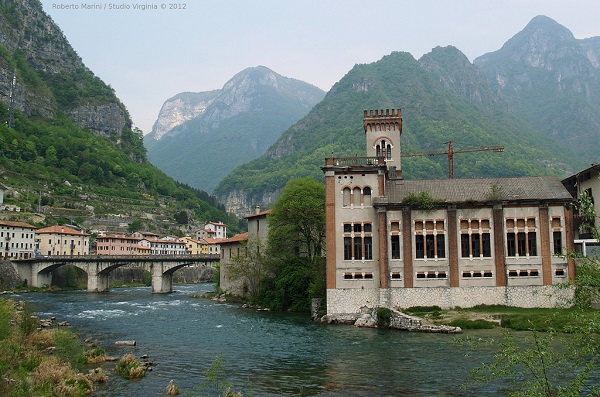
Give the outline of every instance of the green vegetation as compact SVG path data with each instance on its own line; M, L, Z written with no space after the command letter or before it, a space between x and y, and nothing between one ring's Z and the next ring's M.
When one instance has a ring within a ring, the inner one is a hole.
M430 211L435 208L438 201L434 199L428 191L423 191L417 194L411 193L403 199L402 203L411 207L417 209L425 211Z
M26 304L21 307L12 301L0 299L0 395L10 397L42 396L47 397L82 397L92 393L94 381L106 381L101 370L95 371L93 376L79 372L85 364L94 362L88 359L93 357L97 360L101 353L86 353L73 333L63 329L58 330L50 329L38 330L38 321Z
M568 164L577 168L585 165L581 158L562 145L560 151L543 134L532 128L500 106L493 95L488 102L473 101L445 86L437 75L407 53L395 52L374 63L357 65L334 85L323 101L316 105L309 114L287 130L263 156L235 169L213 191L219 198L236 189L244 189L249 198L259 202L265 192L278 192L293 178L309 176L323 181L322 167L326 157L364 156L366 144L362 124L363 109L402 108L403 120L402 149L404 153L426 153L439 152L448 146L444 143L452 139L456 150L473 147L497 145L505 147L505 153L462 153L454 156L455 178L563 174L564 165ZM447 156L408 157L402 160L402 175L408 179L447 178ZM462 54L451 54L441 48L429 62L436 62L435 67L450 75L466 72L476 76L475 70L466 68L463 61L461 68L449 69ZM482 79L478 83L485 88L488 84Z
M388 328L390 325L390 323L392 316L391 310L388 308L382 307L378 307L377 310L377 327L382 328Z
M146 369L144 365L138 360L137 360L133 354L124 354L120 359L115 367L114 372L118 375L124 378L131 379L137 379L145 377L146 373Z
M324 252L325 230L325 190L322 184L311 178L298 178L290 181L285 187L268 218L269 224L268 247L269 268L267 275L263 280L258 300L261 305L280 311L309 312L311 299L320 298L325 302L325 263Z
M600 297L600 260L596 257L580 258L577 276L569 286L576 289L576 296L572 307L568 309L520 309L493 307L498 311L513 311L510 316L502 315L502 325L517 329L525 329L530 331L524 335L505 331L502 339L488 341L497 349L492 360L473 370L472 375L475 380L485 382L503 380L509 387L509 396L538 396L543 397L600 396L600 385L591 378L597 374L600 363L600 312L589 308L590 302L597 302ZM590 198L583 196L579 202L579 212L583 219L582 224L591 225L597 216ZM599 231L592 226L591 230L595 238L600 237ZM472 340L466 340L477 349L478 343ZM491 308L478 308L483 311Z
M250 239L242 251L245 254L234 258L227 270L231 280L237 280L242 283L244 296L252 302L277 311L309 312L311 300L316 297L325 300L325 265L324 250L325 216L324 210L325 198L324 186L311 178L300 178L292 180L287 184L268 217L269 232L266 247Z

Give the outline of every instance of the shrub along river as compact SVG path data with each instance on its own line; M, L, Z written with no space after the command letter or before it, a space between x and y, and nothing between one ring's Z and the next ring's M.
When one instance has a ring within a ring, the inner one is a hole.
M132 352L139 357L146 354L155 365L143 380L129 381L112 375L108 383L96 392L95 396L116 396L141 397L166 395L166 387L171 379L187 396L216 395L213 383L208 390L201 391L206 372L221 354L226 375L218 380L230 382L234 391L241 391L246 396L502 396L506 391L498 384L472 384L468 372L490 358L490 351L472 351L455 341L467 335L484 338L500 336L498 331L468 331L462 335L431 334L360 328L343 325L323 325L311 322L308 315L279 314L240 308L238 304L226 304L191 297L191 295L212 291L214 284L175 285L173 294L152 295L149 288L114 289L106 293L89 293L84 291L22 294L14 298L29 301L42 318L56 317L58 321L68 321L82 338L92 338L113 357ZM136 347L116 347L114 343L123 340L136 340Z

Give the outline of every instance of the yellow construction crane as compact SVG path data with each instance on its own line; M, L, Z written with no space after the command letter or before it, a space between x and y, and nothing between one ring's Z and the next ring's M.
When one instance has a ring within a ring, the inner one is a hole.
M427 153L403 153L401 157L420 157L425 156L448 155L448 178L450 179L454 178L454 154L461 153L484 151L490 150L496 152L504 152L504 146L484 146L476 148L470 148L457 150L453 150L452 141L448 141L443 143L448 145L448 149L437 152Z

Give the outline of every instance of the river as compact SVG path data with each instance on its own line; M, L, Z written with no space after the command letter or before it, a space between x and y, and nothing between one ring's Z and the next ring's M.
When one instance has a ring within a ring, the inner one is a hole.
M126 397L163 396L170 380L180 387L184 396L216 395L210 391L200 391L205 372L218 356L222 355L226 377L236 391L243 391L244 396L503 396L500 385L471 384L468 372L490 356L489 352L474 353L454 341L465 336L403 332L311 323L307 315L279 314L240 308L238 304L223 304L190 296L213 290L214 284L174 285L175 293L163 295L151 294L150 288L133 288L113 289L107 293L89 293L84 291L22 294L14 297L29 302L42 318L56 317L58 321L68 321L82 338L93 338L109 355L118 356L130 352L139 357L145 353L155 365L144 379L133 381L125 380L112 375L108 383L95 392L95 396ZM499 336L498 331L472 331L466 334L478 337ZM116 347L114 342L120 340L136 340L136 347Z

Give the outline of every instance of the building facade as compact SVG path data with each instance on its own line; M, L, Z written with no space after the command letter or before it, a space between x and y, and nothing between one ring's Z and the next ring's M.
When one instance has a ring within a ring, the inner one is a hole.
M574 264L563 256L572 248L572 197L555 177L542 177L424 180L406 180L402 178L401 149L402 118L400 109L364 112L363 126L367 145L366 157L328 158L324 167L326 194L326 244L327 314L358 313L363 306L374 307L404 308L414 306L437 305L443 308L474 306L480 304L496 304L526 307L546 307L555 305L562 296L552 285L574 277Z
M58 226L58 225L40 229L36 231L39 243L39 250L42 255L67 255L71 256L88 255L90 252L89 234L80 231L67 226Z
M265 247L267 242L268 232L268 222L267 217L272 211L268 210L260 212L260 207L257 206L254 214L245 217L248 221L248 232L221 241L220 268L220 287L222 291L236 295L245 295L249 293L254 283L252 279L252 273L256 273L256 267L262 265L253 258L258 258ZM230 270L232 263L242 257L241 263L245 262L248 267L254 267L254 271L248 268L247 277L240 277L240 275L232 275Z
M600 203L594 199L594 194L600 192L600 164L594 162L590 167L564 179L562 182L575 200L577 200L585 193L593 204L596 214L600 214ZM574 237L574 248L576 252L585 256L600 256L600 243L591 232L590 228L585 227L580 228L585 221L576 214L575 218ZM596 228L596 230L600 230L600 219L596 216L594 224L589 226Z
M37 249L36 232L36 227L23 222L19 222L0 220L0 254L3 259L25 259L33 257Z

